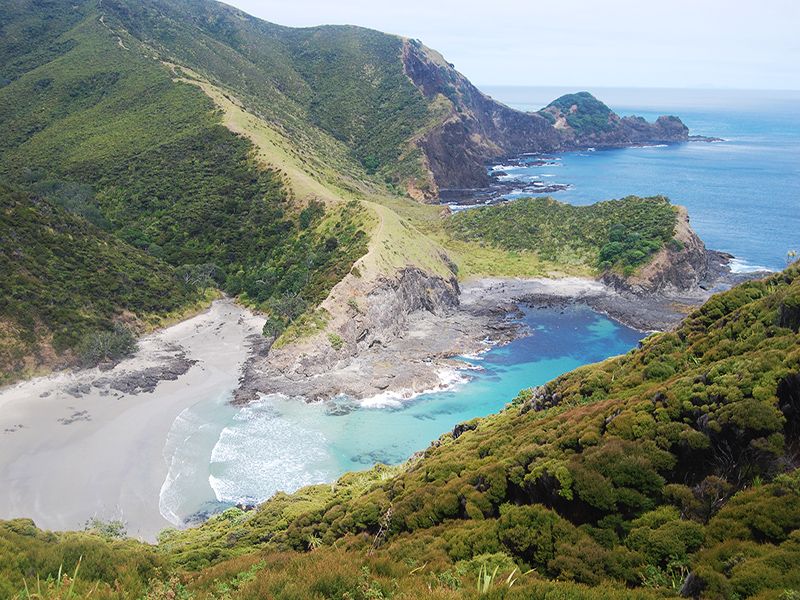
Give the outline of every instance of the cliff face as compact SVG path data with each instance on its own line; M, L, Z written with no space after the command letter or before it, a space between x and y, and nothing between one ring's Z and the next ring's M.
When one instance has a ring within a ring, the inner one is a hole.
M662 116L653 124L640 117L620 117L586 91L565 96L535 114L512 109L483 94L440 55L414 40L406 40L403 49L403 62L406 73L429 101L444 98L450 109L448 115L415 142L425 155L433 178L439 189L486 187L491 180L485 169L486 162L503 156L532 152L551 152L590 147L620 147L639 144L680 142L688 140L688 129L677 117Z
M439 340L428 340L432 332L412 334L414 322L442 322L459 307L459 287L455 277L448 279L427 273L416 267L405 267L390 275L369 282L351 275L340 282L322 306L330 317L324 330L307 338L279 347L273 347L265 358L259 355L247 367L234 401L242 403L256 399L259 393L279 393L316 400L330 399L342 394L358 399L374 395L390 387L396 391L430 389L439 383L438 375L421 357L437 356ZM450 348L444 343L442 351Z

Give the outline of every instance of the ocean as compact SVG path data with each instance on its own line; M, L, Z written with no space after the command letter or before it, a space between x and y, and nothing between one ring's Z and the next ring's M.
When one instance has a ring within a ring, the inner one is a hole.
M583 204L630 195L666 195L675 203L687 206L693 227L709 247L735 255L734 268L743 271L765 268L775 270L785 267L788 250L800 250L800 91L671 90L602 88L588 90L621 115L637 115L653 120L663 114L678 115L689 128L691 134L722 138L723 142L697 142L655 147L615 149L554 154L554 165L513 170L509 174L527 181L570 184L570 189L550 194L556 199L575 204ZM489 87L484 90L496 99L520 110L538 110L562 94L580 90L559 88Z

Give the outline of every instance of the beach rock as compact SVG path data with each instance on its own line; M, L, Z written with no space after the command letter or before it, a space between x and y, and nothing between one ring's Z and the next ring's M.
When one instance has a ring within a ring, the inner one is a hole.
M91 391L91 386L87 383L79 383L63 389L66 393L75 398L79 398L84 395Z
M102 385L107 385L111 388L124 394L132 395L153 392L159 383L166 380L176 380L190 369L198 361L187 358L184 352L179 352L177 355L170 357L162 364L133 372L127 372L111 378L103 378Z

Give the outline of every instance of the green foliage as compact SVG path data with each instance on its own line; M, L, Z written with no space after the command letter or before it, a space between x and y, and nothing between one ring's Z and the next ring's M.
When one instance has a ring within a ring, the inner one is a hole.
M619 200L601 202L588 206L575 206L558 202L550 198L526 198L493 206L458 212L450 218L447 227L454 236L463 240L487 242L505 249L533 251L542 259L563 264L588 266L601 271L611 269L628 274L649 260L651 256L672 239L676 223L676 214L665 197L642 198L630 196Z
M205 296L205 288L218 287L252 305L270 311L276 333L321 301L368 247L360 210L353 204L326 209L315 200L302 207L287 190L283 175L254 164L251 143L224 128L210 100L196 87L172 81L171 74L117 25L136 6L105 2L101 19L92 2L79 2L68 16L50 6L26 2L3 10L2 26L16 37L9 42L9 83L0 88L0 174L34 200L39 216L21 208L21 199L3 213L0 234L20 257L19 261L4 253L0 327L8 331L0 344L0 381L7 381L33 368L84 353L88 363L125 353L101 348L114 345L113 321L130 312L138 327L155 323L156 318L183 311ZM40 44L56 44L55 54L42 54ZM10 206L10 191L2 189L3 207ZM132 30L144 34L148 19ZM169 2L161 8L174 10L181 4ZM112 235L90 228L88 221Z
M344 345L344 340L336 333L328 333L328 339L333 349L339 351Z
M337 26L291 29L241 16L238 12L210 2L147 0L133 3L121 0L108 0L103 7L109 12L108 21L146 41L170 61L188 65L210 79L235 92L253 112L281 125L310 164L334 166L340 181L352 174L363 180L365 172L392 176L405 166L398 161L409 140L430 120L432 108L405 73L401 59L402 41L400 37L356 27Z
M606 131L613 128L609 118L613 114L611 109L588 92L580 92L561 96L541 111L541 114L550 115L552 110L559 111L565 116L567 123L581 135L589 133Z
M87 521L84 530L88 532L93 533L107 539L124 539L127 535L127 531L125 523L120 520L116 520L104 521L97 518L93 518Z
M172 313L199 299L197 293L181 284L170 267L161 261L116 239L81 218L65 212L45 200L0 186L0 230L4 251L0 256L0 325L4 332L0 346L0 381L7 381L23 372L32 353L49 350L60 353L79 346L87 362L95 363L106 358L118 358L133 350L133 341L127 329L114 323L123 312L145 323L153 316Z
M28 518L0 522L0 598L27 598L25 586L32 595L40 585L44 598L65 598L70 596L58 595L71 587L75 597L86 597L90 592L92 598L108 598L121 597L115 590L122 589L130 597L140 597L145 591L151 578L155 578L166 567L165 562L151 547L136 541L102 536L92 533L68 533L58 534L40 531ZM63 574L70 574L68 585L64 587Z
M138 345L136 336L130 329L117 323L111 331L98 331L87 334L78 344L77 353L82 366L95 366L104 362L114 362L132 355L136 350Z

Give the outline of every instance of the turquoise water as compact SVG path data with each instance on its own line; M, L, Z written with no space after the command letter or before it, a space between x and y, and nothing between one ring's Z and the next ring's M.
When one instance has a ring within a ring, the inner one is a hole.
M513 170L509 173L522 179L571 184L570 189L552 194L556 199L582 205L628 195L668 195L672 201L688 208L693 227L710 248L729 252L738 258L738 269L747 270L760 266L775 269L783 269L788 249L800 250L800 92L767 92L597 89L591 91L621 115L637 114L651 120L662 114L677 114L694 134L724 138L723 142L709 144L697 142L659 147L635 148L554 154L554 165ZM537 110L567 90L551 88L491 88L487 91L497 99L522 110Z
M377 462L397 465L461 422L498 411L524 388L539 385L579 366L629 351L644 336L580 305L561 309L524 309L524 320L528 334L506 345L493 348L477 357L463 358L464 368L455 373L459 381L448 391L429 393L404 401L385 398L355 402L342 398L330 403L307 404L299 400L273 396L238 410L228 405L225 398L209 399L184 412L173 428L167 452L176 469L165 484L161 497L162 512L176 524L199 512L211 512L234 503L253 503L265 500L279 490L292 491L307 484L332 481L346 471L366 469ZM182 464L192 464L188 470L180 470Z

